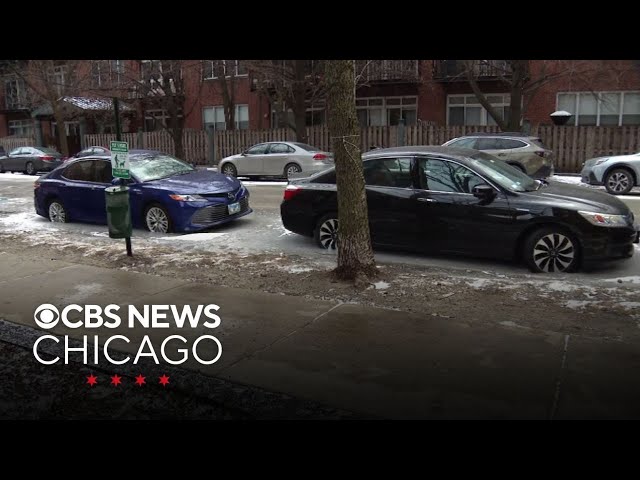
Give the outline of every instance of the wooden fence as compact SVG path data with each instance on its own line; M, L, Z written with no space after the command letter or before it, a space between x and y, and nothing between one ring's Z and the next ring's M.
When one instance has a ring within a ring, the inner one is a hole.
M543 126L532 128L531 135L540 137L546 147L554 151L556 156L556 172L575 173L580 171L582 163L587 159L599 156L630 154L640 152L640 126L599 127ZM440 145L453 138L477 132L498 132L498 127L449 126L418 125L405 127L403 139L399 139L400 127L395 126L383 127L369 127L361 129L359 143L364 152L373 146L392 147L400 145ZM270 129L268 130L240 130L215 132L216 162L227 156L239 153L258 143L270 141L294 141L296 137L292 129ZM123 140L128 141L131 148L147 148L175 154L173 141L167 132L146 132L135 134L123 134ZM207 164L209 140L205 131L185 131L184 140L185 160L199 164ZM331 151L329 131L325 125L307 128L308 143L322 150ZM99 145L108 146L110 141L115 139L115 135L99 134L85 136L83 145Z
M0 144L8 154L12 150L18 147L25 146L34 146L34 139L27 137L18 137L10 136L6 137L0 138Z

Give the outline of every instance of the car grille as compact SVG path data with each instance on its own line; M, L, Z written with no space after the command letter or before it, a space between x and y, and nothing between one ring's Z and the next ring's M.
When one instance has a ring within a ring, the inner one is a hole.
M193 224L209 224L221 221L231 217L235 217L248 211L249 207L249 202L247 197L243 197L239 202L241 207L240 212L233 215L228 214L228 204L223 204L211 206L200 209L193 215L191 220Z

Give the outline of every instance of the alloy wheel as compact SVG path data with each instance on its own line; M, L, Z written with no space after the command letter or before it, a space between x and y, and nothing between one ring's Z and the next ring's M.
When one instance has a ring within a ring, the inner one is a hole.
M607 186L610 191L617 193L626 192L629 188L631 181L628 174L622 171L617 171L610 175L607 181Z
M570 238L565 235L558 233L553 233L541 237L534 246L533 255L533 261L540 270L544 272L563 272L570 268L575 261L576 249Z
M337 246L338 236L338 219L331 218L322 223L319 229L319 241L323 248L327 249L331 249L335 250Z
M56 223L66 223L66 213L64 207L60 203L56 202L52 202L49 206L48 212L50 221Z
M301 172L301 168L296 165L291 165L287 168L286 173L287 178L288 178L297 173Z
M167 233L169 226L169 220L164 210L158 207L152 207L147 211L146 218L146 223L149 231L159 233Z

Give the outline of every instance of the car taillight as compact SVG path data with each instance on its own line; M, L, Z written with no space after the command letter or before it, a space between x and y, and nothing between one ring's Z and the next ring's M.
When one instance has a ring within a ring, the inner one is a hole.
M284 193L284 201L287 201L291 199L303 190L299 187L294 185L289 185L285 188Z
M40 183L36 182L35 182L33 186L35 191L37 189L41 187Z
M313 156L314 161L315 160L324 160L328 158L327 155L320 153L318 153Z
M53 161L55 157L46 155L42 156L40 156L40 159L43 161L48 162Z

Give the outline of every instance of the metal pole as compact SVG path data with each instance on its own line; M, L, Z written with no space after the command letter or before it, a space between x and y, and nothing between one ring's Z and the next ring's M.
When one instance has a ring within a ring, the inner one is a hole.
M122 136L120 119L119 112L119 100L117 97L113 97L113 102L115 119L116 135L116 141L122 141ZM125 240L126 244L127 256L131 257L132 253L131 238L126 236ZM125 180L121 179L121 186L124 187L124 181Z

